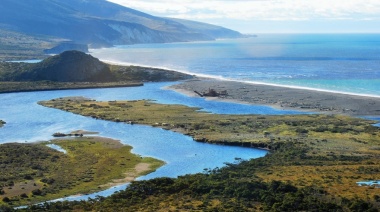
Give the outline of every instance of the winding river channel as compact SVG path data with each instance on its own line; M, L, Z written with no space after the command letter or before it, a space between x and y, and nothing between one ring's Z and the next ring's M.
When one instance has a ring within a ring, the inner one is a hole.
M139 125L131 125L95 119L37 105L38 101L70 96L82 96L102 101L152 99L159 103L188 105L202 108L202 110L214 113L239 114L296 114L296 111L277 110L266 106L256 106L214 101L208 101L198 97L189 97L164 88L174 83L148 83L140 87L69 90L12 93L0 94L0 119L5 121L6 125L0 129L0 143L19 142L25 143L50 140L54 132L61 132L65 133L80 129L99 132L100 136L119 139L122 143L133 147L132 153L153 157L165 161L167 164L152 173L139 178L139 180L161 177L176 177L182 175L201 172L209 168L223 167L226 162L234 162L236 158L247 159L262 157L268 152L263 150L239 147L216 145L194 142L191 137L154 127ZM97 195L107 196L118 190L124 189L126 184L93 194L64 198L70 200L78 200L97 197Z

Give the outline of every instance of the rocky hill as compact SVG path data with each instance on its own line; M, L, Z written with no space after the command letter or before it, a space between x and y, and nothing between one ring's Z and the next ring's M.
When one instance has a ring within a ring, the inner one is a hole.
M36 81L45 80L63 82L72 82L95 81L109 81L112 79L110 71L108 65L91 56L79 51L66 51L59 55L53 56L46 59L39 63L33 65L31 69L20 72L15 75L13 80L20 81Z
M0 81L41 81L64 82L136 82L159 81L171 81L191 78L193 76L172 71L150 68L131 66L124 66L110 65L102 62L90 55L83 52L73 50L71 51L66 51L58 55L52 56L38 63L33 64L27 63L22 63L0 62Z

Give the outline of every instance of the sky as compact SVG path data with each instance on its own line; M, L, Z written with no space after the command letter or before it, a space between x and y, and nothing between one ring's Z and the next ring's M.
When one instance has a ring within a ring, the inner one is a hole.
M178 18L204 22L223 26L244 33L380 33L380 0L107 0L115 3L157 16Z

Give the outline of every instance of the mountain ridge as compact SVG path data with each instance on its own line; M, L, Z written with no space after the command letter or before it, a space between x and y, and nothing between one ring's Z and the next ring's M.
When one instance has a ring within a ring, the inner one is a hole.
M232 38L244 36L238 32L218 26L184 20L158 17L154 16L104 0L94 0L90 1L76 0L67 0L63 1L55 0L34 0L32 4L29 0L3 0L0 6L0 26L5 29L29 35L40 35L51 36L75 43L88 45L92 48L105 47L116 45L143 43L157 43L176 42L199 41L211 40L228 37Z

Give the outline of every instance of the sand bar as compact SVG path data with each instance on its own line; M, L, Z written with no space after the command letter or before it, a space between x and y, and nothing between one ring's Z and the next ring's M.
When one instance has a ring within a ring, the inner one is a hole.
M268 105L277 108L288 109L336 114L343 114L355 116L380 116L380 98L376 97L363 96L337 93L304 89L284 87L261 84L246 83L233 81L225 81L214 79L197 78L192 80L184 81L183 83L171 86L169 88L186 95L199 96L194 91L201 93L206 92L211 88L218 92L227 91L228 95L216 97L221 100L234 101L251 104L262 105Z

